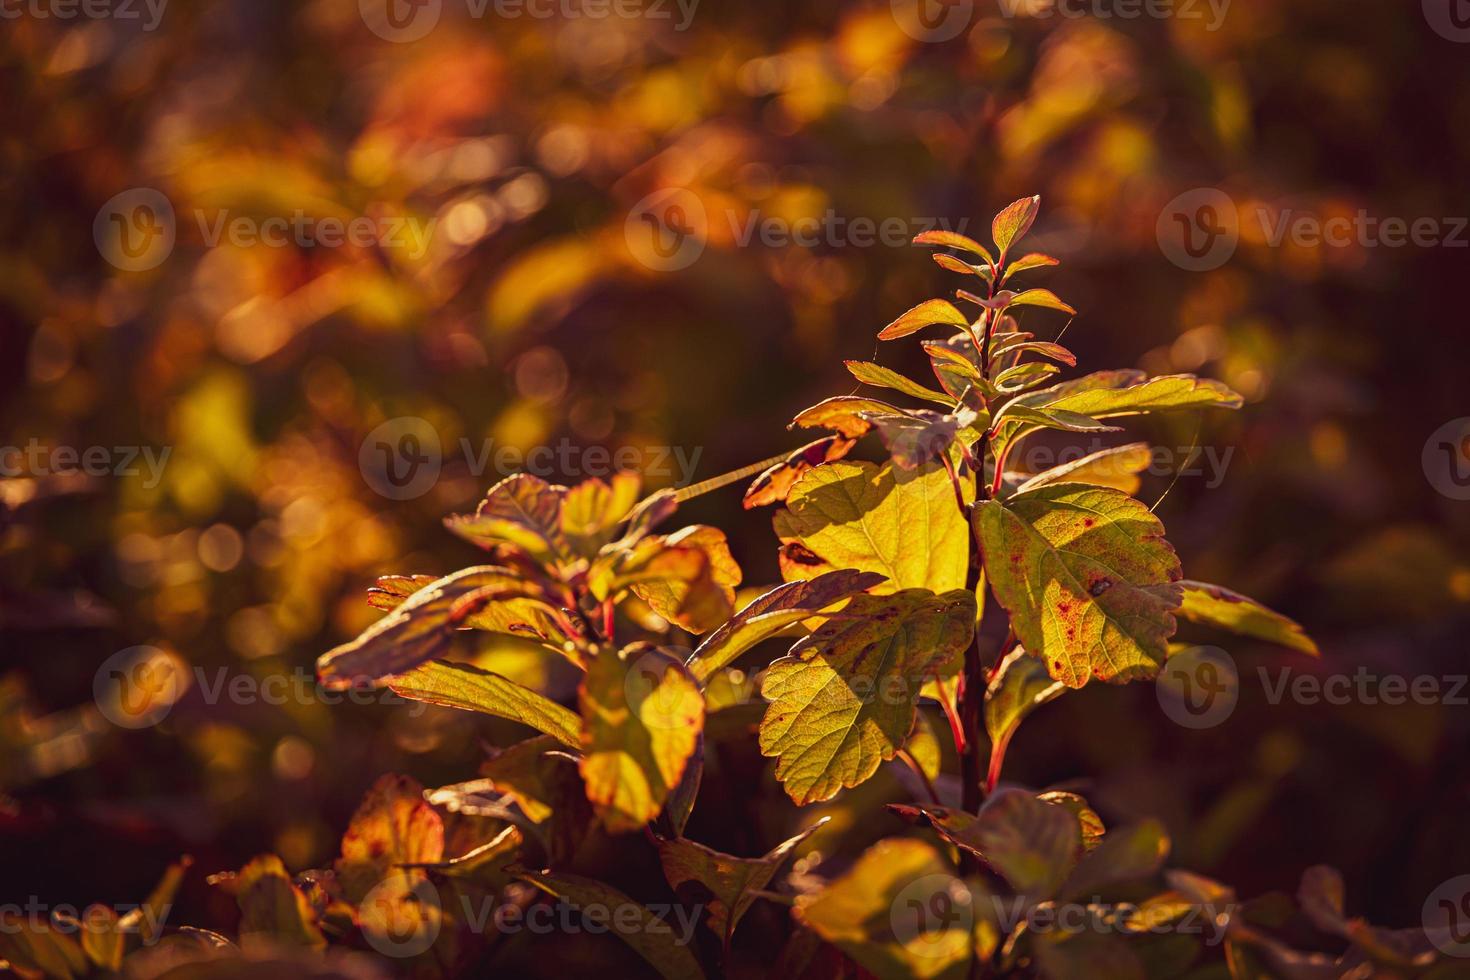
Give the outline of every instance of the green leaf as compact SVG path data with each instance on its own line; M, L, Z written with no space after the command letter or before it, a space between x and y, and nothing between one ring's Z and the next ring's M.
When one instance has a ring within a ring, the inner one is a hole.
M1030 340L1031 333L1017 333L1010 336L1006 343L992 345L990 356L993 365L1007 355L1019 355L1025 353L1035 353L1069 366L1076 366L1076 355L1070 350L1057 343Z
M855 379L864 384L891 389L910 396L948 406L953 406L954 399L945 394L926 387L897 372L871 362L848 360L843 362Z
M388 686L398 695L413 700L482 713L522 723L551 736L568 747L579 748L581 726L577 715L561 705L500 675L466 664L435 660L395 679Z
M258 946L285 945L322 950L326 945L326 940L316 921L316 917L305 895L295 886L280 859L272 854L256 857L240 871L235 882L236 899L241 912L239 931L241 944L247 950Z
M1089 416L1048 406L1038 408L1032 407L1019 399L1007 403L996 415L992 428L999 429L1004 425L1014 430L1015 422L1075 432L1103 432L1120 431L1118 427L1107 425ZM1002 439L1001 444L1008 444L1010 440Z
M1066 303L1049 290L1040 288L1034 288L1022 291L1009 298L1005 308L1011 308L1021 306L1030 306L1057 310L1071 314L1076 314L1076 309Z
M992 753L1002 753L1022 721L1037 708L1061 695L1066 689L1065 685L1051 679L1041 661L1018 648L1006 656L998 666L986 692L984 712L986 729L992 743Z
M1167 656L1167 642L1177 626L1172 612L1180 605L1180 567L1177 555L1164 538L1162 525L1141 502L1115 490L1061 483L1012 496L1004 503L992 500L976 505L974 521L987 575L998 601L1010 613L1012 626L1023 647L1047 662L1052 677L1072 687L1082 687L1092 678L1118 683L1154 675Z
M784 460L763 471L752 483L744 495L742 506L747 509L785 501L792 486L808 471L818 465L846 457L855 444L855 440L837 433L812 442L796 450Z
M1096 373L1026 395L1024 401L1029 406L1071 411L1099 418L1112 418L1132 415L1204 408L1238 409L1243 403L1242 397L1220 382L1188 375L1170 375L1148 378L1143 372L1132 370L1116 370Z
M937 299L931 299L920 304L906 312L883 329L878 335L879 340L892 340L907 336L931 325L942 324L968 329L970 325L969 319L948 301Z
M688 980L705 976L686 940L677 935L678 922L661 918L617 889L596 880L569 873L554 873L517 868L516 876L546 893L577 907L600 907L611 911L609 930L636 952L667 980ZM623 909L636 909L638 921L631 929L619 924L626 922Z
M921 811L944 838L983 859L1016 890L1034 904L1055 895L1082 855L1081 835L1076 816L1065 807L1051 805L1021 789L1002 789L991 795L975 816L960 810L927 806L899 808L901 812Z
M870 777L884 760L892 759L912 728L919 694L927 677L961 653L973 638L975 597L961 588L938 596L925 589L912 589L885 596L859 595L818 630L795 644L789 655L773 663L765 674L761 693L770 703L758 730L761 753L778 759L775 775L798 806L830 798L843 788L856 786Z
M992 224L992 236L998 249L1004 254L1012 245L1029 231L1039 211L1040 197L1038 195L1014 201L994 217Z
M1013 394L1034 386L1060 370L1056 365L1042 362L1026 362L1001 371L994 379L995 389L1004 394Z
M1020 493L1060 483L1078 483L1112 488L1129 495L1136 493L1142 483L1138 476L1152 463L1152 453L1147 443L1133 443L1098 451L1073 461L1061 464L1029 478L1016 489Z
M696 681L676 658L647 644L634 644L618 654L606 649L593 659L581 686L579 700L583 722L581 771L589 799L610 833L635 831L657 816L696 748L704 720L704 702Z
M726 949L740 920L791 853L831 818L825 816L759 858L742 858L723 853L687 839L660 840L657 846L664 874L670 885L682 897L687 894L707 907L707 921L711 929L720 936Z
M1316 644L1295 621L1262 605L1254 600L1221 586L1184 579L1180 584L1183 588L1183 604L1178 613L1183 618L1223 629L1240 635L1275 643L1312 656L1319 656L1320 652Z
M702 685L717 671L726 666L747 650L791 625L814 616L821 611L884 582L885 578L880 574L843 568L809 580L790 582L777 587L755 599L717 630L709 634L689 658L687 666Z
M876 572L890 580L879 591L922 587L938 593L964 588L969 564L969 547L965 537L965 520L955 500L953 488L943 467L936 464L914 471L901 470L890 463L880 467L872 463L841 461L814 468L793 486L785 508L774 517L775 532L784 543L799 543L820 561L813 568L823 571L845 568ZM786 566L787 577L814 577Z
M327 689L343 689L401 674L446 652L457 629L477 626L517 635L543 636L555 613L539 585L508 569L494 566L475 566L440 578L416 591L354 639L322 655L317 662L318 679ZM491 608L502 602L508 604L502 609Z
M1157 820L1146 820L1138 824L1117 829L1105 836L1097 846L1080 861L1067 880L1062 891L1063 897L1082 901L1103 896L1116 886L1151 877L1158 873L1169 853L1170 842L1165 828Z
M978 901L934 847L918 839L894 838L878 842L866 851L847 872L816 893L797 896L795 917L881 980L936 977L970 960L975 943L975 924L986 903Z
M787 428L826 428L831 429L850 439L856 439L866 434L872 427L869 414L903 414L901 409L882 401L856 396L836 396L825 400L804 410L793 419Z
M994 265L995 261L988 250L980 243L966 236L948 231L934 230L921 233L913 239L913 244L955 248L982 257L989 265Z

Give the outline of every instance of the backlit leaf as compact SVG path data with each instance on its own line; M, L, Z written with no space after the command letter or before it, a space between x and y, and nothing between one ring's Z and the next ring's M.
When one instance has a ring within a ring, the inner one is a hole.
M923 587L938 593L965 587L970 552L964 529L965 520L956 503L953 488L943 467L936 464L914 471L901 470L890 463L880 467L872 463L841 461L814 468L793 486L785 508L774 517L775 532L784 543L797 543L818 559L810 576L788 562L782 566L787 577L810 577L836 567L878 572L890 581L878 591Z
M703 728L704 703L696 681L676 658L646 644L636 644L619 655L605 649L591 664L581 686L579 701L583 723L581 771L589 798L609 832L635 831L654 818L682 775Z
M891 389L910 396L948 406L953 406L954 399L942 393L926 387L897 372L873 363L864 361L848 360L843 362L855 379L864 384Z
M1320 650L1299 624L1247 597L1220 586L1185 579L1180 584L1183 589L1183 604L1177 614L1188 620L1213 626L1245 636L1278 644L1317 657Z
M575 908L599 907L611 911L608 929L642 957L666 980L700 980L704 974L685 937L680 934L682 923L672 916L655 914L623 893L599 881L570 873L537 871L521 868L515 870L517 877ZM636 910L636 920L629 929L625 909Z
M977 276L988 283L992 277L991 268L987 265L978 265L967 262L951 254L941 252L933 254L932 258L939 266L947 271Z
M1180 564L1173 549L1164 538L1162 525L1141 502L1115 490L1061 483L1012 496L1004 503L992 500L976 505L974 520L988 579L999 602L1010 613L1012 626L1023 647L1047 662L1052 677L1072 687L1081 687L1091 679L1119 682L1153 676L1167 657L1167 641L1177 628L1173 613L1180 603Z
M1238 409L1243 403L1242 397L1220 382L1188 375L1168 375L1149 378L1142 372L1133 369L1099 372L1025 395L1023 400L1029 406L1071 411L1097 418L1110 418L1149 413L1206 408Z
M560 508L559 525L561 536L573 552L588 558L613 539L616 529L638 502L642 479L636 474L624 471L616 473L608 483L596 478L586 480L565 491Z
M305 895L295 886L280 859L273 854L256 857L240 871L235 883L236 899L241 910L240 943L247 949L263 943L267 946L277 944L322 949L326 947L326 939L315 921L316 917Z
M487 714L519 722L552 736L565 746L579 748L581 726L576 714L542 695L499 675L468 664L434 661L396 678L389 684L392 691L408 699Z
M98 903L87 907L82 916L81 945L88 959L95 965L105 970L116 972L121 968L126 946L126 936L120 927L118 912L109 907Z
M954 232L939 230L930 230L917 235L913 240L913 244L955 248L976 255L993 265L995 261L986 247L973 239Z
M514 600L527 615L521 616L513 610L493 616L482 616L475 625L500 628L515 635L519 624L534 636L547 627L554 610L542 600L542 588L517 573L494 566L477 566L450 574L419 589L353 640L339 646L318 658L317 671L321 684L330 689L341 689L401 674L447 651L456 630L470 625L469 619L483 613L495 602Z
M763 471L748 488L742 502L744 508L748 509L785 501L791 488L800 477L815 466L846 457L856 441L838 433L815 441L796 450L785 460Z
M1018 648L1006 656L997 667L996 673L986 691L984 712L986 729L992 743L992 752L1003 752L1020 724L1032 711L1057 697L1066 690L1065 685L1051 679L1041 661Z
M1040 197L1038 195L1014 201L994 217L992 224L992 236L998 249L1003 253L1007 252L1012 245L1029 231L1036 218L1040 205Z
M1059 264L1059 260L1051 256L1040 253L1029 253L1008 262L1003 279L1008 279L1014 275L1037 268L1055 266Z
M742 858L720 852L693 841L681 838L658 841L658 851L666 879L681 897L687 895L707 908L707 922L727 947L738 923L790 854L831 818L822 818L758 858Z
M1073 461L1061 464L1029 478L1017 488L1018 492L1024 492L1046 486L1062 483L1076 483L1113 488L1129 495L1136 493L1142 483L1138 476L1152 463L1152 453L1147 443L1133 443L1101 450Z
M1030 334L1020 333L1011 335L1009 343L993 344L990 355L992 364L1007 355L1018 355L1024 353L1035 353L1069 366L1076 366L1076 354L1058 343L1029 340Z
M916 839L890 838L873 845L842 875L814 894L799 896L794 910L797 919L843 951L880 980L936 977L969 960L974 946L975 921L982 913L981 905L934 846Z
M1009 298L1007 307L1030 306L1058 310L1068 313L1075 314L1076 310L1049 290L1040 288L1026 289Z
M570 556L567 542L562 531L561 506L566 489L529 474L515 474L492 486L473 514L450 516L444 520L449 530L471 542L488 549L507 547L524 553L540 563L564 563Z
M761 754L777 758L776 777L798 805L831 798L842 788L856 786L871 776L882 761L892 759L912 728L920 689L939 664L950 661L972 641L975 613L975 597L963 589L937 595L922 589L912 589L885 596L860 595L814 633L794 644L789 655L771 664L765 675L761 694L771 702L761 723L759 737Z
M881 574L845 569L824 574L810 580L790 582L777 587L755 599L717 630L709 634L692 654L687 665L697 679L703 684L717 671L732 662L745 651L789 626L813 616L822 610L883 583L886 579Z
M857 439L873 428L867 413L884 414L902 414L902 409L878 400L855 396L836 396L825 400L799 413L787 428L829 428L850 439Z
M879 332L878 339L887 341L900 338L914 333L929 326L939 324L965 328L970 326L970 320L947 300L931 299L916 306L903 314Z

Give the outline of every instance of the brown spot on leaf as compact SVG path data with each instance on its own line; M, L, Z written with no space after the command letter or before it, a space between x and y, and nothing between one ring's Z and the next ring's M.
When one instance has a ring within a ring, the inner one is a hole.
M1111 588L1113 584L1111 580L1105 577L1099 577L1089 585L1089 593L1094 597L1098 597Z

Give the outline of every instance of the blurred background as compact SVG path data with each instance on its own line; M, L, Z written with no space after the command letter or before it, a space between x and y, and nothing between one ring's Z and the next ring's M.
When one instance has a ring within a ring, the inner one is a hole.
M1008 778L1084 788L1109 822L1158 814L1176 837L1174 863L1229 881L1245 895L1292 888L1310 863L1345 871L1349 912L1408 927L1437 883L1470 869L1470 685L1427 705L1271 703L1256 671L1449 677L1470 673L1470 503L1466 503L1467 325L1460 290L1470 269L1470 45L1452 0L1178 0L1167 16L1121 17L1128 4L989 0L732 4L651 0L622 17L564 2L537 7L340 0L153 0L92 18L49 0L6 1L0 38L0 613L0 858L5 900L136 902L178 854L196 858L175 919L228 931L235 905L201 880L272 849L294 870L327 865L356 801L381 772L406 771L431 786L469 777L502 730L465 714L383 703L327 704L309 685L315 657L375 619L362 593L380 573L452 571L477 559L438 523L521 464L564 483L632 461L654 486L698 481L799 445L784 424L808 403L853 390L843 357L919 371L917 345L877 346L875 332L908 306L963 285L904 240L933 225L988 239L989 215L1018 196L1043 195L1031 246L1063 261L1036 278L1080 310L1065 336L1084 366L1217 376L1246 396L1244 411L1131 426L1162 450L1144 485L1192 577L1229 584L1301 620L1323 647L1321 662L1236 642L1241 702L1224 724L1191 731L1161 713L1152 686L1091 687L1037 713L1010 748ZM117 653L156 647L189 678L149 724L129 729L93 695ZM708 782L690 836L745 854L791 809L766 769L762 793L740 798ZM743 511L735 486L691 501L682 512L726 529L751 586L779 580L768 511ZM500 643L465 653L563 695L570 680L541 655ZM305 697L210 698L198 679L300 677ZM836 825L850 853L901 825L850 817ZM728 771L761 771L748 745L729 749ZM1053 337L1066 320L1040 310L1028 328ZM893 781L876 780L863 798L902 797Z

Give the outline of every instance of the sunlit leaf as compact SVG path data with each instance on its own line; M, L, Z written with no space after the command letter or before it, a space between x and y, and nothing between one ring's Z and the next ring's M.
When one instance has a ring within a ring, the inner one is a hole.
M721 937L726 949L740 920L791 853L831 818L822 818L758 858L742 858L720 852L693 841L681 838L658 841L658 850L665 877L680 897L687 896L706 906L708 926Z
M6 962L21 975L69 980L89 974L88 960L80 944L67 932L62 931L52 922L42 917L24 913L17 907L0 911L0 961Z
M420 574L418 575L394 575L380 576L367 592L369 605L384 611L389 611L400 605L410 596L438 580L439 576Z
M105 905L93 904L85 909L82 917L81 946L88 959L95 965L105 970L117 972L121 967L126 947L126 936L120 927L119 916L115 910Z
M636 474L624 471L615 474L609 483L598 479L588 479L566 490L561 503L559 524L561 535L573 552L588 558L612 540L619 525L638 502L642 479Z
M497 674L466 664L435 660L393 680L389 687L397 694L408 699L487 714L519 722L552 736L564 745L574 748L580 747L580 723L576 714L542 695Z
M743 576L731 553L723 531L697 524L670 535L649 535L628 549L616 547L605 550L588 572L587 584L595 599L618 599L624 591L630 591L649 604L658 615L692 632L705 632L727 619L733 609L734 589Z
M699 682L704 683L718 670L732 662L748 649L788 627L853 596L884 583L885 577L877 573L843 569L824 574L810 580L789 582L759 596L718 629L708 635L690 657L687 665Z
M335 648L318 658L317 671L321 684L330 689L340 689L400 674L442 654L450 646L455 630L469 626L472 617L481 628L498 627L514 635L536 635L548 628L555 611L544 600L540 586L509 570L493 566L480 566L457 571L417 590L353 640ZM494 615L484 615L493 603L515 600L518 606ZM517 615L516 609L524 610L528 615Z
M967 262L951 254L942 252L933 254L932 258L939 266L947 271L964 274L977 276L986 282L990 281L992 277L990 266L982 264L978 265Z
M635 831L654 818L683 773L703 728L704 704L696 681L677 659L646 644L636 644L619 655L606 649L593 660L581 685L579 700L583 724L581 771L588 796L606 827L613 832Z
M799 413L790 424L788 428L826 428L831 429L850 439L856 439L867 433L873 426L867 415L872 414L902 414L902 409L878 400L854 396L837 396L825 400Z
M1188 375L1168 375L1149 378L1142 372L1131 369L1099 372L1025 395L1022 400L1028 406L1081 413L1096 418L1112 418L1140 414L1206 408L1238 409L1243 402L1242 397L1220 382Z
M1029 231L1039 211L1040 197L1038 195L1014 201L994 217L992 224L992 236L998 249L1003 253L1007 252L1012 245Z
M561 508L566 489L529 474L515 474L492 486L473 514L452 516L445 519L445 525L452 532L484 548L508 547L525 553L538 562L555 563L567 561L570 555L567 541L562 530Z
M1063 791L1048 791L1038 794L1037 799L1049 805L1059 806L1072 813L1078 822L1081 843L1084 849L1089 851L1096 847L1106 835L1106 828L1104 823L1085 798L1075 793Z
M1026 362L999 372L994 379L994 386L1000 393L1013 394L1034 386L1049 377L1058 373L1060 369L1056 365L1042 362Z
M1149 445L1145 443L1133 443L1094 452L1073 461L1061 464L1029 478L1016 489L1022 493L1042 487L1062 483L1078 483L1112 488L1129 495L1136 493L1141 484L1138 474L1146 470L1153 460Z
M912 411L902 416L875 417L874 421L894 463L904 470L913 471L946 454L962 432L975 426L980 417L974 410L962 408L951 414L945 414L922 409Z
M870 362L852 360L848 360L843 362L855 379L864 384L891 389L910 396L948 406L952 406L955 400L941 392L928 388L895 371Z
M938 593L965 587L970 549L965 538L965 519L958 507L948 475L942 467L934 464L912 472L892 466L842 461L820 466L807 473L792 489L785 508L774 517L775 532L784 543L798 543L820 561L813 569L849 568L880 573L890 581L883 589L925 588ZM782 571L790 577L800 570L787 564Z
M743 499L743 508L748 509L785 501L791 488L807 471L818 465L846 457L855 444L855 440L838 434L814 441L796 450L785 460L765 470L752 482Z
M1277 644L1314 656L1319 656L1319 649L1299 624L1247 597L1220 586L1187 580L1180 583L1183 589L1183 604L1177 614L1191 621L1206 624L1245 636Z
M814 894L799 896L795 909L797 918L881 980L936 977L969 960L975 945L975 921L983 914L985 902L979 902L932 845L916 839L892 838L873 845L841 876Z
M326 940L316 921L316 917L305 895L295 886L280 859L272 854L258 857L247 864L239 873L235 884L236 898L241 911L240 936L241 944L248 949L257 944L278 944L319 949L325 948Z
M990 354L992 365L996 364L1000 359L1008 355L1019 355L1025 353L1035 353L1069 366L1076 366L1076 354L1059 344L1052 342L1030 340L1031 334L1025 333L1011 334L1004 343L993 343Z
M938 324L966 328L970 326L970 320L948 301L937 299L931 299L920 304L906 312L879 332L878 339L887 341L900 338L914 333L929 326Z
M1040 253L1029 253L1007 263L1003 279L1008 279L1014 275L1037 268L1055 266L1059 264L1059 260L1051 256Z
M1177 628L1173 613L1180 603L1178 556L1164 538L1162 525L1141 502L1115 490L1062 483L1013 496L1003 503L991 499L976 506L974 520L988 578L999 602L1010 613L1012 627L1024 647L1047 662L1052 677L1072 687L1081 687L1091 679L1119 682L1152 676L1167 657L1167 641Z
M913 240L913 244L955 248L980 257L993 266L996 262L986 247L973 239L954 232L939 230L933 230L919 233Z
M517 876L544 892L576 908L599 907L614 912L609 930L636 952L667 980L699 980L705 975L688 944L679 936L679 922L671 917L657 915L618 890L599 881L570 873L537 871L516 868ZM637 921L629 928L618 924L628 920L621 912L625 909L636 910Z
M798 805L828 798L869 778L883 761L893 758L912 728L917 698L927 676L968 646L974 631L975 601L969 591L955 590L939 596L919 588L884 596L859 595L817 631L794 645L789 655L771 664L765 675L761 693L770 703L759 729L761 754L777 758L776 777Z
M1010 297L1006 305L1007 309L1022 306L1030 306L1057 310L1073 314L1077 313L1075 308L1066 303L1049 290L1040 288L1034 288L1022 291Z
M993 427L999 429L1004 425L1013 428L1018 423L1075 432L1104 432L1119 431L1118 427L1108 425L1089 416L1066 410L1057 409L1047 406L1037 408L1027 405L1022 399L1029 396L1023 396L1006 404L996 414Z

